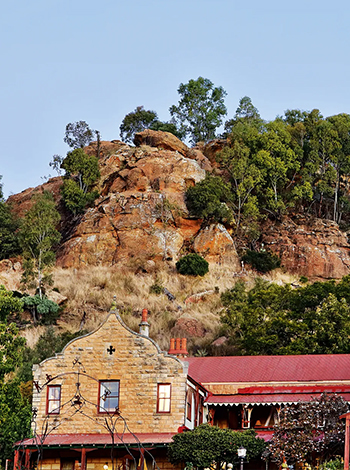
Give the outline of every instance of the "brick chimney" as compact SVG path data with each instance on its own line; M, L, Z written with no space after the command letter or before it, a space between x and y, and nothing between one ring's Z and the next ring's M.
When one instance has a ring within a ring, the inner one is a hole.
M187 347L187 339L185 338L179 339L181 338L171 338L170 343L170 347L168 353L169 354L174 355L180 358L182 358L186 356L188 356Z
M142 312L142 319L140 324L139 325L140 329L139 330L140 335L142 335L148 337L149 337L149 324L147 320L148 320L148 311L147 309L143 309Z

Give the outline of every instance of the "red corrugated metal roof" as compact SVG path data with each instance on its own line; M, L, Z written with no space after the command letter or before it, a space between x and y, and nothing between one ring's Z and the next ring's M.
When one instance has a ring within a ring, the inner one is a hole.
M46 446L91 446L112 445L111 434L50 434L45 439L43 445ZM142 433L134 434L128 433L126 434L115 434L114 437L115 445L125 444L130 445L136 445L140 443L143 445L148 444L166 444L172 441L172 436L177 433ZM32 439L28 439L17 443L18 445L29 446L34 446L39 443L39 440L35 441Z
M230 382L237 383L241 382L245 383L268 382L294 382L299 381L303 382L312 381L318 382L327 381L350 380L350 354L340 354L338 355L305 355L283 356L236 356L214 357L192 357L185 360L189 362L189 376L202 384Z
M288 393L307 393L320 394L324 392L331 393L337 393L342 394L345 392L350 392L350 384L348 385L315 385L311 386L307 385L297 386L299 385L285 386L255 386L238 388L237 393L240 394L248 394L252 395L257 394L272 394L281 393L279 394Z
M234 395L212 395L207 398L206 401L209 404L225 405L236 404L263 404L292 403L296 403L300 401L310 401L318 395L316 394L303 393L295 394L291 393L281 394L275 393L277 394L261 394L259 395L255 394L249 395L251 394L241 395L240 394ZM346 401L350 402L350 392L348 393L341 393L341 395Z

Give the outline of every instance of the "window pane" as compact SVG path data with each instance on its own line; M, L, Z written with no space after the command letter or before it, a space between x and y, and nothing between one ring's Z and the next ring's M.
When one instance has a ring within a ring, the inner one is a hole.
M165 384L167 385L159 385L159 398L170 398L170 384Z
M60 412L61 398L61 387L59 386L48 386L47 401L47 413L59 414Z
M60 398L60 387L57 387L49 386L48 396L49 400L53 399L57 399L56 400Z
M171 385L169 384L158 384L158 407L157 411L160 412L170 412L171 402L170 397L171 389Z
M113 412L119 405L119 381L104 381L100 383L100 389L99 412L109 412L109 411Z

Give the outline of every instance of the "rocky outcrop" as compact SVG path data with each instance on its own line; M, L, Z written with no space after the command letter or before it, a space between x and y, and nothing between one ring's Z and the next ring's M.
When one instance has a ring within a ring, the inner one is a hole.
M222 224L212 224L212 225L202 228L198 233L194 241L194 250L199 254L210 258L214 257L219 259L224 256L231 254L234 260L239 260L235 248L234 241L226 229ZM237 267L238 269L238 262Z
M25 190L20 193L12 195L8 198L8 202L11 206L11 208L19 217L23 217L26 211L32 206L33 202L33 196L41 193L46 190L52 193L55 200L58 205L60 201L60 187L62 184L62 177L54 177L44 184L34 188L29 188Z
M265 224L262 231L262 241L265 247L269 249L280 257L282 262L282 266L288 271L299 275L303 275L309 278L338 279L350 273L350 246L347 240L346 234L340 231L338 225L334 222L328 220L318 219L307 220L305 219L297 220L285 219L282 223L276 224Z
M185 190L204 178L209 162L199 150L189 148L172 134L155 131L145 131L134 136L137 147L132 147L120 141L100 142L99 161L101 176L98 186L101 196L83 215L74 219L64 211L61 204L63 219L61 228L63 239L57 254L57 264L63 267L76 267L102 264L107 265L134 260L145 262L149 260L160 259L177 260L183 246L191 246L195 237L201 232L202 220L189 217L185 202ZM45 189L52 190L58 203L60 199L59 188L61 184L61 178L56 178L40 187L28 190L11 198L21 215L30 207L32 195ZM211 248L206 247L206 254L216 256L220 251L220 257L225 251L227 240L222 250L217 247L218 242L214 239L215 252L211 253ZM85 148L86 154L97 155L97 145L95 141Z
M17 260L11 260L7 259L0 261L0 285L4 285L6 289L11 290L21 290L21 284L20 284L23 271L21 263Z

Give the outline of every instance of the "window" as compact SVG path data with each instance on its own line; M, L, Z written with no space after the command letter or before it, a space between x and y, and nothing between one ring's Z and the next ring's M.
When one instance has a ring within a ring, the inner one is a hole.
M158 384L157 403L157 412L164 413L170 413L171 403L171 384Z
M192 421L192 398L193 394L192 390L188 388L187 393L187 419L191 421Z
M112 412L119 408L119 381L114 380L112 381L100 381L99 386L99 413L103 413Z
M61 398L61 386L59 385L49 385L47 388L47 399L46 414L59 414L60 412Z

